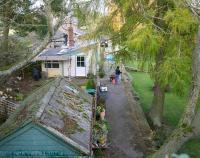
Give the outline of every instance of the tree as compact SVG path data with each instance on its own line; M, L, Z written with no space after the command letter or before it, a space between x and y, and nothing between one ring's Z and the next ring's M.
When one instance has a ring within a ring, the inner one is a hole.
M96 30L100 29L104 32L103 30L105 30L98 26L102 22L101 19L103 16L103 5L101 0L92 0L85 3L76 3L74 6L74 16L78 18L79 20L79 24L78 22L79 27L83 26L84 27L88 30L87 34L82 36L81 39L82 40L96 40L98 44L95 46L99 48L95 50L99 53L99 59L97 59L97 53L95 56L98 63L99 69L99 76L104 76L104 58L105 48L107 47L107 43L106 39L104 35L106 35L101 32Z
M4 1L4 0L0 2L0 16L2 20L2 24L3 30L2 39L0 43L0 47L1 51L0 56L0 67L2 68L6 68L14 64L25 57L25 56L29 54L29 46L30 46L28 38L27 38L25 43L20 37L22 36L24 37L31 32L35 32L39 35L41 36L45 36L47 32L43 31L47 29L46 18L44 14L42 12L41 8L38 7L37 9L33 7L34 3L33 4L30 0L16 1L17 0L10 1L12 0ZM10 36L9 34L10 30L14 31L16 33Z
M165 144L156 152L152 155L149 157L159 158L163 158L170 155L178 150L184 143L190 139L190 138L195 137L200 135L199 120L200 122L200 111L197 107L199 104L199 100L198 102L200 89L199 87L200 83L200 69L199 71L200 63L200 57L199 59L200 53L200 27L198 27L198 31L196 37L195 49L194 49L192 57L192 75L191 73L192 78L192 82L189 95L187 104L184 112L182 118L181 118L177 129L175 129L167 140ZM199 3L196 1L185 1L187 5L191 10L198 20L200 20L199 13Z
M111 1L116 5L116 9L103 19L96 32L95 33L96 35L103 34L110 36L112 43L120 45L120 50L116 54L117 56L121 56L122 59L133 57L140 59L142 63L148 63L148 67L152 78L154 81L154 94L149 115L154 125L160 127L162 122L164 100L165 98L165 90L169 85L175 91L180 94L184 91L182 87L186 87L185 85L189 82L190 78L188 74L191 70L190 68L192 48L191 47L194 43L194 34L196 26L196 23L186 8L182 11L177 9L178 3L171 0L157 0L151 1L125 0L115 0ZM183 20L185 28L189 29L193 33L188 33L188 30L175 30L169 25L177 25L168 22L171 20L170 11L174 10L176 9L177 14L181 14L182 18L177 20ZM119 16L118 11L122 19L118 30L114 28L112 19L117 16Z
M200 89L199 90L200 78L200 74L199 70L200 62L199 54L200 56L200 51L199 47L200 43L200 28L199 28L197 36L196 45L196 47L193 53L193 61L192 82L193 80L190 90L190 92L186 108L181 120L180 121L177 129L172 132L172 133L165 144L161 146L161 148L155 153L151 156L149 157L156 158L163 158L170 155L175 152L187 141L191 138L200 135L199 120L200 122L200 110L196 108L197 106Z
M58 28L61 24L64 17L63 15L67 12L65 12L58 14L53 14L58 11L52 9L53 5L55 8L56 2L55 0L45 0L43 5L44 11L40 12L42 10L36 10L39 12L33 13L30 9L30 4L28 7L30 12L24 12L23 10L19 10L22 8L22 4L26 6L27 7L24 2L31 2L29 1L17 1L15 4L14 1L9 0L4 4L9 6L7 7L11 7L10 10L8 8L4 9L3 6L3 2L0 6L3 11L1 15L3 15L4 19L3 27L7 28L5 32L4 42L8 42L8 35L11 24L12 24L13 28L17 30L21 29L21 31L35 31L35 29L31 29L28 27L18 27L15 25L16 23L21 24L24 26L27 24L31 27L35 25L36 27L35 23L22 23L28 19L20 20L27 16L27 14L36 15L45 15L47 27L48 27L46 34L43 41L40 46L37 47L30 56L16 65L13 66L9 69L4 71L0 71L0 77L4 77L19 69L25 65L30 61L39 53L46 47L54 33ZM52 24L53 19L51 18L56 17L52 15L54 15L59 16L56 24ZM22 17L18 16L18 12L22 14L24 15ZM7 52L8 47L6 46L7 48L2 49ZM8 10L8 13L4 12ZM8 23L10 24L8 25L4 25ZM60 0L58 4L60 5ZM67 9L65 10L69 9L71 8L65 8ZM17 17L14 15L17 14ZM33 16L34 18L37 16ZM19 4L19 5L16 4L20 3ZM65 6L64 3L63 6Z
M185 112L176 130L172 134L165 144L151 157L160 158L164 158L166 154L169 154L178 150L182 144L192 137L200 134L200 130L198 123L200 120L200 111L197 106L199 94L200 74L199 70L200 64L199 52L200 38L200 29L198 32L195 50L193 51L195 44L195 37L198 27L197 20L192 15L188 8L183 1L163 0L146 1L128 0L114 0L113 2L117 5L117 9L103 20L103 21L96 33L103 33L110 36L113 43L119 43L122 49L118 52L123 54L121 56L123 59L126 52L130 58L132 52L133 53L144 62L148 62L151 75L155 82L155 88L154 97L150 114L154 124L159 126L161 124L163 108L164 98L165 93L164 92L166 86L169 85L178 93L183 93L183 88L186 83L190 81L191 87ZM120 12L124 20L122 26L119 31L115 31L112 26L112 19L118 10ZM191 1L194 2L187 5L193 10L194 8L195 0ZM199 13L195 12L195 15L200 15ZM199 0L196 4L199 4Z
M25 0L24 2L19 1L15 1L15 0L14 1L10 0L6 1L7 0L2 0L0 3L0 16L2 20L3 26L3 51L6 52L8 51L8 42L9 42L8 40L9 32L11 24L18 13L19 15L20 13L20 12L19 8L23 8L23 10L25 6L30 5L30 1L29 0Z

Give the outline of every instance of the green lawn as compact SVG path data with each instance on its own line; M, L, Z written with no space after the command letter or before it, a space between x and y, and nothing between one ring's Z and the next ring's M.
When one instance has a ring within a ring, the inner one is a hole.
M141 72L129 72L130 76L132 77L134 89L140 98L140 100L139 100L144 111L145 113L149 110L151 103L153 95L152 86L153 86L153 82L150 77L149 74ZM164 108L164 118L167 124L173 127L175 127L177 124L186 104L187 96L180 97L175 94L171 92L172 93L166 93L165 103ZM194 139L189 141L183 145L179 152L180 153L186 153L190 155L190 158L200 158L200 138L198 139Z
M153 88L153 82L150 78L149 74L141 72L134 72L129 74L131 75L133 82L133 86L135 90L138 94L140 98L140 102L143 109L146 113L149 110L151 103L153 95L152 86ZM178 96L171 92L167 93L166 94L164 109L164 119L167 123L168 124L172 126L176 126L183 111L186 103L187 98L186 96L182 97Z
M132 62L134 61L130 61L126 62L126 66L136 69L142 70L142 69L146 71L148 70L148 66L147 63L143 63L139 61L134 60L136 61ZM142 66L142 64L143 64L143 65Z
M193 139L184 144L180 150L179 153L186 153L191 156L189 157L191 158L200 158L200 138L196 139Z

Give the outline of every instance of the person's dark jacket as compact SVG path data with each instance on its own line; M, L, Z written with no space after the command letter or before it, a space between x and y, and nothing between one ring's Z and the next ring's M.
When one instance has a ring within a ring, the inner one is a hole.
M115 75L120 75L121 73L122 72L118 69L115 70Z

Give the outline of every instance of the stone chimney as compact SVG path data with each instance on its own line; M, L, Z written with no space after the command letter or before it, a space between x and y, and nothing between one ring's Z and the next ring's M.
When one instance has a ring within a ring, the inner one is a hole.
M73 47L74 45L74 41L75 43L74 38L74 36L73 27L71 23L70 22L70 26L68 28L68 45L69 47Z

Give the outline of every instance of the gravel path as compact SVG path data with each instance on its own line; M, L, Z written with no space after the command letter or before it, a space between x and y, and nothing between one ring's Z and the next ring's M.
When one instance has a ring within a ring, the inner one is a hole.
M133 118L133 114L130 106L128 102L128 99L125 93L124 86L122 83L119 85L113 85L109 83L108 85L107 83L108 89L106 100L106 117L108 121L110 129L108 136L109 140L109 147L107 151L107 156L105 157L112 158L140 158L144 157L142 152L136 144L137 144L136 139L137 141L137 132L134 120Z

